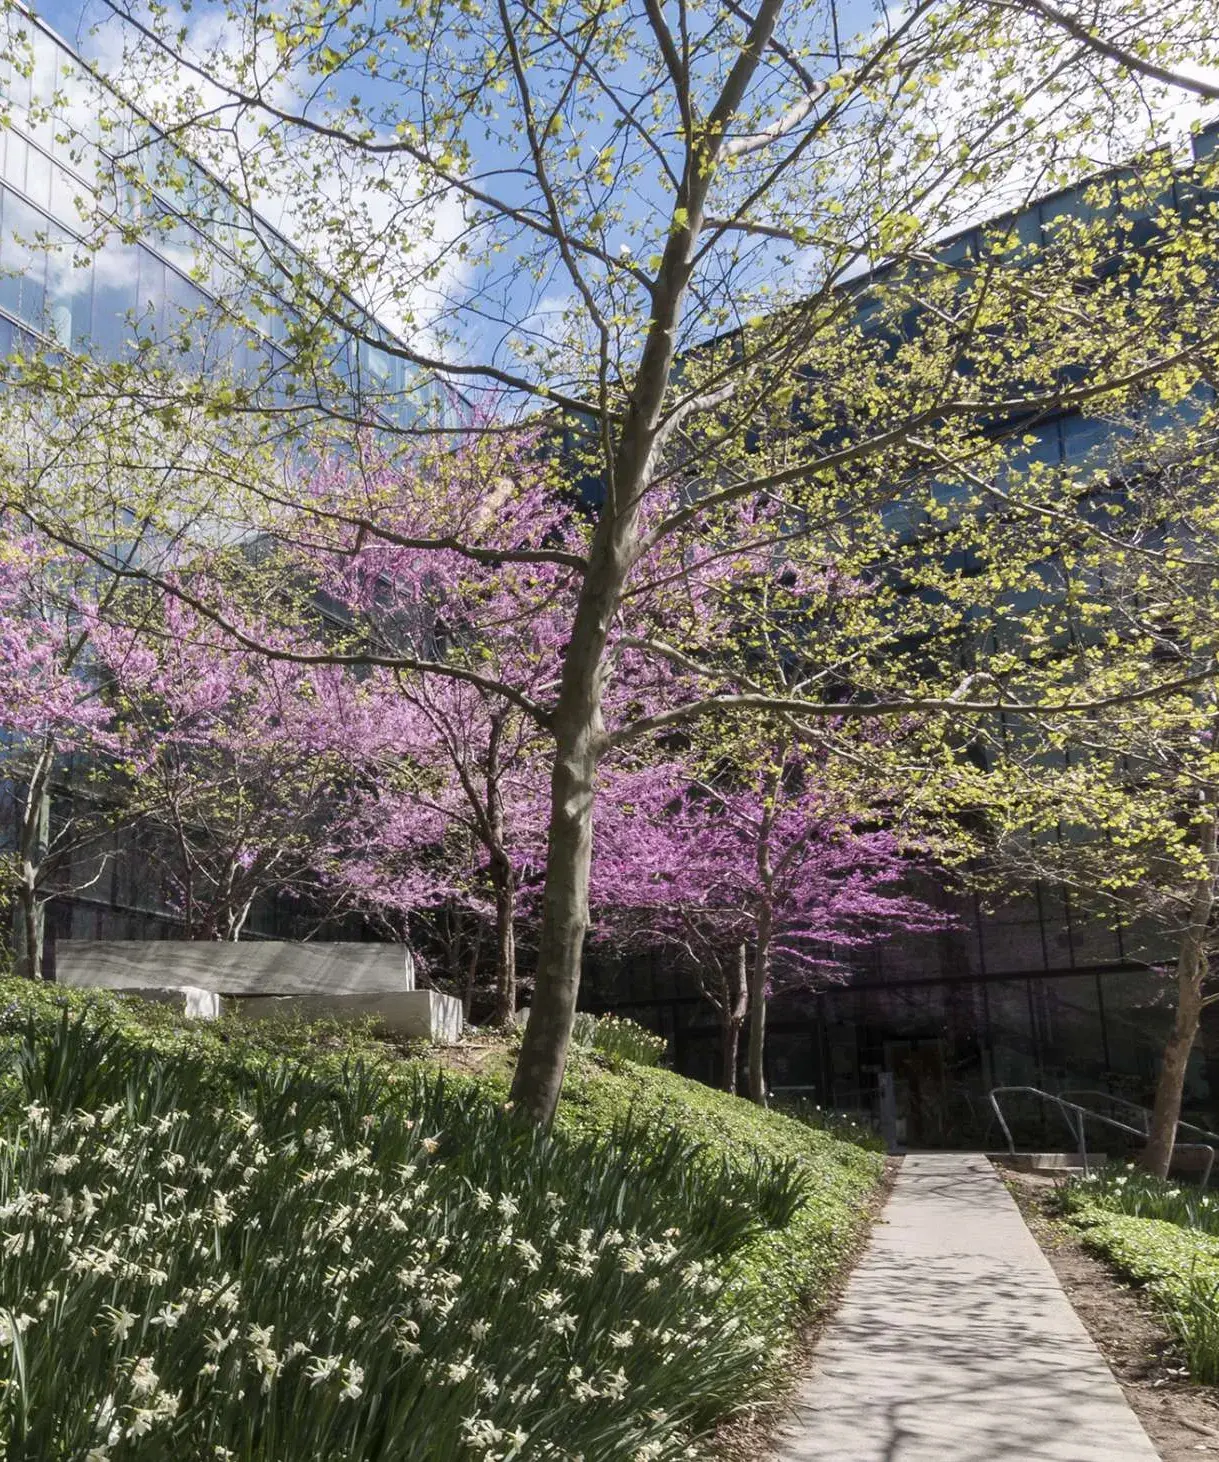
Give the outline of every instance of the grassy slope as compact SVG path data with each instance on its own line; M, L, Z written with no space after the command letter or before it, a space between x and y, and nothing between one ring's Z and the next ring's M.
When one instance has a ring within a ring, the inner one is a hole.
M618 1072L600 1070L580 1061L567 1079L561 1121L569 1129L585 1132L612 1125L614 1115L630 1107L659 1125L676 1126L731 1160L755 1150L782 1159L798 1159L811 1167L816 1179L811 1198L786 1228L767 1232L754 1242L742 1268L742 1287L763 1289L791 1309L794 1321L812 1298L825 1294L851 1250L865 1219L868 1202L883 1172L883 1157L829 1137L779 1113L767 1112L748 1102L659 1069L625 1066Z
M782 1314L781 1328L792 1334L828 1293L855 1247L884 1167L879 1155L836 1140L804 1124L664 1071L576 1053L571 1062L558 1127L573 1136L608 1135L629 1113L649 1128L676 1130L705 1146L708 1157L734 1171L748 1173L757 1154L797 1163L812 1177L811 1196L785 1227L763 1230L734 1267L733 1290L743 1308ZM182 1022L168 1010L106 995L2 980L0 984L0 1031L23 1029L32 1017L40 1026L59 1019L66 1008L123 1033L135 1048L202 1057L215 1072L218 1096L228 1080L237 1081L253 1068L303 1063L320 1074L336 1073L351 1058L387 1073L401 1074L404 1064L433 1066L435 1053L391 1046L363 1031L341 1026L221 1022L211 1025ZM445 1061L450 1082L483 1092L490 1103L505 1099L511 1059L506 1050L484 1052L477 1070L460 1070L461 1062Z

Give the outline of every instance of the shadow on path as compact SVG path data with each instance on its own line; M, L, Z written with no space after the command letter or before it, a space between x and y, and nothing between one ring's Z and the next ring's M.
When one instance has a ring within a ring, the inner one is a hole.
M1155 1462L1158 1457L989 1161L972 1154L917 1154L906 1157L884 1216L814 1357L814 1370L797 1395L792 1421L778 1443L781 1462L1142 1462Z

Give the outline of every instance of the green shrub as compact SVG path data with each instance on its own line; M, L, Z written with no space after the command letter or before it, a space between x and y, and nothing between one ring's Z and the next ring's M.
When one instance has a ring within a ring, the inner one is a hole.
M0 1443L6 1457L41 1462L231 1457L242 1462L391 1458L676 1459L721 1416L768 1393L799 1312L794 1305L842 1265L877 1174L875 1158L661 1070L574 1061L555 1134L542 1137L506 1112L502 1081L447 1076L343 1028L182 1024L161 1010L109 997L8 984L0 992L0 1370Z
M1056 1202L1067 1212L1091 1205L1137 1217L1158 1219L1219 1236L1219 1196L1198 1188L1155 1177L1132 1165L1123 1166L1111 1165L1095 1171L1086 1177L1072 1178L1059 1190Z

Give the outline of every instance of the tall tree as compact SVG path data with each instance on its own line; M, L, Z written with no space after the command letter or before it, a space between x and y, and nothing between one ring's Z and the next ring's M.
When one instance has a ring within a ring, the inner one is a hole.
M419 650L379 657L401 668L485 685L532 716L549 746L550 803L535 996L512 1091L519 1108L545 1123L556 1109L578 988L599 767L614 748L682 720L764 707L803 718L916 711L953 720L1031 707L995 677L963 675L945 628L966 618L973 585L941 575L916 656L894 632L916 614L882 591L842 634L815 630L809 695L788 699L744 687L740 640L709 644L669 601L631 634L634 653L685 665L687 691L662 712L606 706L622 645L621 614L637 603L657 553L668 553L670 576L685 554L812 542L856 579L884 569L901 537L890 510L904 498L943 508L932 487L959 461L997 480L1030 419L1126 397L1171 371L1198 376L1211 356L1214 322L1186 279L1214 230L1205 213L1155 212L1160 240L1150 266L1103 207L1064 246L1028 251L1002 220L969 251L934 251L935 241L986 207L1073 182L1112 144L1123 152L1146 141L1147 90L1185 46L1205 63L1214 43L1205 6L1181 0L1170 29L1130 0L1105 18L1123 46L1103 52L1048 8L922 0L843 39L834 4L580 4L540 11L529 0L349 9L320 20L313 0L292 0L275 11L230 0L205 49L169 15L108 1L128 41L123 76L176 138L207 161L240 200L222 227L226 264L213 273L250 326L279 315L284 352L264 355L273 380L182 384L181 370L23 365L21 383L31 393L52 382L62 402L107 401L108 429L120 440L206 400L214 422L264 415L267 433L347 430L353 409L342 391L285 394L283 382L330 380L352 337L372 373L362 403L413 433L463 433L427 404L445 396L432 382L519 415L545 406L567 412L568 459L596 507L579 549L500 546L492 523L456 540L412 542L481 567L550 563L569 572L570 608L557 681L543 696ZM128 187L215 222L206 182L182 186L182 163L123 116L130 148L111 160ZM210 453L227 510L270 526L298 489ZM256 214L274 194L288 226L330 271L329 284L287 252ZM360 494L326 510L374 539L379 529ZM1082 714L1093 702L1046 678L1037 703ZM378 365L397 360L413 372L407 400ZM1142 695L1198 670L1154 666ZM729 510L766 504L775 510L739 538L751 515ZM370 309L400 327L396 339L370 323ZM1114 251L1127 251L1124 271L1101 266ZM1163 185L1148 163L1149 197Z

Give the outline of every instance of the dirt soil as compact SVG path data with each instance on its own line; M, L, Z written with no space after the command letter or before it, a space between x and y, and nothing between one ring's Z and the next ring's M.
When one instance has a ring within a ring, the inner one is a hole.
M1121 1280L1104 1262L1085 1251L1072 1229L1048 1215L1044 1206L1056 1182L1050 1177L1004 1171L1003 1176L1071 1302L1122 1387L1128 1401L1164 1462L1192 1462L1211 1454L1219 1459L1219 1389L1189 1382L1183 1359L1147 1294Z
M870 1202L866 1221L858 1234L854 1250L840 1271L833 1286L818 1295L815 1309L788 1350L787 1367L793 1390L811 1368L813 1353L823 1331L836 1310L851 1273L864 1252L875 1223L886 1221L879 1217L889 1198L901 1164L901 1157L888 1157L886 1161L884 1175ZM717 1428L712 1445L712 1456L725 1462L763 1462L774 1457L777 1431L787 1418L787 1403L783 1399L743 1414Z

